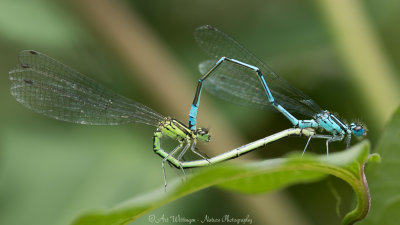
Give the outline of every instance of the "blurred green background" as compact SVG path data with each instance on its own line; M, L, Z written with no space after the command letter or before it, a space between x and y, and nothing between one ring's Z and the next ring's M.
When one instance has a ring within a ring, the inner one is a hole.
M338 113L343 119L364 121L370 130L368 137L373 145L398 102L398 74L400 59L399 1L296 1L292 0L274 1L234 1L230 0L210 1L156 0L138 1L61 1L39 0L22 1L0 0L0 122L0 225L33 224L48 225L69 224L81 211L111 207L129 198L162 186L161 159L152 152L152 136L155 128L138 124L114 127L83 126L52 120L32 112L16 102L9 93L8 71L17 64L17 53L24 49L33 49L49 55L99 81L119 93L148 105L163 114L172 116L186 123L187 117L199 75L196 65L208 57L197 46L191 33L199 25L210 24L229 34L269 64L273 70L310 96L324 108ZM194 194L162 207L131 224L148 224L150 216L161 217L178 216L201 219L206 215L218 218L224 215L240 218L251 217L254 224L338 224L342 215L353 206L353 192L345 183L332 177L321 182L291 187L278 193L250 196L224 192L214 188ZM213 155L290 127L289 122L279 114L249 109L224 102L205 94L199 114L201 124L211 129L213 141L201 151ZM303 148L306 140L293 138L275 143L251 155L252 159L276 157ZM323 142L314 140L309 150L324 154ZM168 179L175 179L179 172L168 168ZM344 143L334 143L332 151L343 150Z

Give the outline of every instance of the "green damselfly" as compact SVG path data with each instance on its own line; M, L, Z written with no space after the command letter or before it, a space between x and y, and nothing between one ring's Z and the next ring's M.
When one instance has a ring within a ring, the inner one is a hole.
M203 167L237 157L267 144L289 136L305 136L309 137L315 134L314 129L288 129L208 159L196 151L197 141L210 142L210 135L208 130L204 128L199 128L192 130L182 123L170 117L163 116L149 107L118 94L86 76L44 54L31 50L23 50L19 55L20 63L9 72L11 83L11 93L19 103L38 113L58 120L87 125L115 125L135 123L141 123L156 127L153 137L153 151L163 158L162 167L165 187L167 185L165 171L165 161L183 171L187 168ZM162 148L162 140L165 136L176 140L179 144L170 152ZM188 161L181 160L189 148L203 159Z
M32 50L20 51L19 58L20 63L9 72L11 83L11 94L23 105L36 112L55 119L75 123L91 125L116 125L134 123L141 123L157 127L153 137L153 148L154 152L163 157L162 164L165 184L166 186L165 169L164 165L166 161L180 162L182 157L189 148L198 155L206 159L194 149L198 140L207 142L211 139L208 130L204 128L200 128L194 131L190 130L182 123L170 117L165 117L148 107L118 94L84 75L46 55ZM179 142L178 146L168 153L161 147L161 140L164 136L169 137ZM184 169L179 163L171 163L182 170ZM177 158L174 157L178 151L181 151Z

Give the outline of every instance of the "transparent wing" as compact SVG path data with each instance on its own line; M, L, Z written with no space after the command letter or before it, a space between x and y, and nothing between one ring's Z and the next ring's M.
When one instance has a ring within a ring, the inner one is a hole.
M322 111L320 107L304 93L298 89L292 86L276 74L260 60L244 47L236 41L224 33L211 26L207 25L196 29L194 33L195 39L199 46L210 55L216 59L219 59L224 56L235 59L254 66L258 67L261 71L276 101L291 112L300 113L308 116L312 116ZM236 65L228 65L217 71L208 78L208 85L205 81L205 88L212 93L225 100L234 102L237 100L243 104L251 105L268 110L271 107L263 106L269 104L267 99L261 102L261 95L257 92L263 91L261 84L256 85L257 81L259 83L256 73L240 68ZM203 74L209 70L212 66L208 60L200 66ZM258 87L258 89L244 89L245 86L254 87ZM225 88L219 88L215 85L223 85ZM258 97L251 97L254 93ZM231 64L225 62L222 64ZM230 90L227 88L233 88Z
M126 124L134 122L157 126L159 121L163 120L164 117L145 105L139 103L117 94L111 90L67 66L41 53L29 50L20 52L19 57L20 64L9 72L11 83L11 94L15 97L17 101L36 112L56 119L75 123L95 125L111 125Z
M204 82L203 86L210 94L217 96L223 100L242 105L269 110L274 110L266 97L266 94L261 84L257 79L256 73L252 76L243 76L242 72L240 68L229 63L226 63L217 68L212 76L208 77ZM217 60L208 60L199 64L199 69L202 74L207 73L215 64Z
M207 78L204 82L203 86L207 91L223 100L242 105L266 110L277 111L269 102L265 91L262 86L257 74L253 71L236 64L224 63L219 66L213 73L213 75ZM280 103L287 111L298 113L312 117L315 113L304 107L298 107L297 100L294 99L275 91L275 89L270 90L276 101ZM208 60L199 64L199 69L202 74L207 73L215 64L218 60Z

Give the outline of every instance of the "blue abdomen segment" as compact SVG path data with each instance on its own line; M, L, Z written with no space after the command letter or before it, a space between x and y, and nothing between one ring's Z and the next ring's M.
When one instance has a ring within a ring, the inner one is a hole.
M195 97L192 104L189 114L189 129L193 131L196 130L197 113L198 111L199 103L202 89L203 81L206 78L203 78L198 81L198 85L196 91Z
M193 104L190 110L189 117L189 129L194 130L196 130L196 121L198 109L198 106L194 105Z
M306 128L315 128L315 129L319 127L319 124L314 120L300 120L298 126L298 127L303 129Z
M287 118L288 118L291 123L295 126L298 126L299 124L299 120L296 118L280 105L275 103L276 102L272 103L275 108L280 112Z

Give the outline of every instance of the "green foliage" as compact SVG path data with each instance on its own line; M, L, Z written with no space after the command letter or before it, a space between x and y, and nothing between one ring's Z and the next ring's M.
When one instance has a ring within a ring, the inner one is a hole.
M379 224L392 225L399 224L400 218L400 182L399 177L400 173L400 138L400 108L398 108L391 121L384 132L376 148L376 152L380 154L382 158L382 162L379 164L375 164L367 168L367 175L370 188L371 198L371 210L369 214L361 224L366 225L372 225Z
M31 46L41 46L46 45L54 48L62 46L69 46L77 43L77 36L82 38L85 32L80 26L78 22L74 17L70 16L66 10L61 8L59 4L43 0L27 1L20 1L4 0L0 2L0 28L1 38L6 38L15 42L25 43Z
M358 198L358 204L355 210L348 214L345 218L343 224L349 224L364 217L366 215L369 205L368 187L365 185L364 180L363 168L369 157L369 142L365 141L348 150L328 156L307 155L302 158L298 154L290 156L286 158L272 159L264 161L245 164L234 164L228 163L199 170L196 174L188 178L186 182L181 183L175 180L165 193L163 189L153 191L141 196L133 198L112 209L88 212L79 217L73 224L75 225L96 224L125 224L159 207L177 199L197 191L216 185L225 189L247 193L257 193L276 190L297 183L304 183L316 181L321 179L328 175L334 175L348 182L354 189Z

